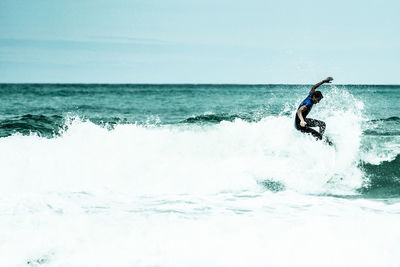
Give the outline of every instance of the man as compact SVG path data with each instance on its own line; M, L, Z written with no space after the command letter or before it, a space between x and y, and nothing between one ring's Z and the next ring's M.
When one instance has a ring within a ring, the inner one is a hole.
M326 126L325 122L316 119L306 118L308 114L311 110L313 105L319 103L323 97L321 92L315 90L320 86L325 83L330 83L334 79L331 77L329 77L324 80L314 85L310 91L306 99L300 104L296 113L295 124L295 128L301 132L308 133L312 135L318 139L321 140L325 130ZM318 132L310 127L319 127L319 132ZM328 140L325 141L329 144L332 143Z

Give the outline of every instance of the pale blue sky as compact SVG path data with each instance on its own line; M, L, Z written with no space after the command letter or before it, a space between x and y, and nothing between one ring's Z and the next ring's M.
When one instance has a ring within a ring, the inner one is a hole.
M185 0L85 0L0 0L0 82L59 82L112 83L315 83L328 76L333 76L336 83L367 84L400 84L400 1L392 0L283 1Z

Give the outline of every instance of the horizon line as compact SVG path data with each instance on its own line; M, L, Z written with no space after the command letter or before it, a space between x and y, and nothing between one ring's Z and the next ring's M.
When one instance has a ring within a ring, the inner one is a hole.
M201 85L258 85L312 85L315 83L105 83L99 82L101 83L93 82L0 82L0 85ZM329 83L331 85L337 85L342 86L346 85L369 86L400 86L400 84L394 84L390 83L386 84L380 83L382 84L369 84L347 83L343 83L339 84Z

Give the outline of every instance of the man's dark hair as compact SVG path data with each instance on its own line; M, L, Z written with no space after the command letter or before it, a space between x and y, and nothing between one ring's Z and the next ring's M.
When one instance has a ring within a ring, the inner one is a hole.
M313 94L313 96L318 97L316 98L322 99L323 97L323 96L321 92L322 91L315 91Z

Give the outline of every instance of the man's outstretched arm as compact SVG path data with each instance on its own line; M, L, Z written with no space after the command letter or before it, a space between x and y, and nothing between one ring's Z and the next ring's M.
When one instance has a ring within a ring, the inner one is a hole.
M321 85L325 83L329 83L334 79L331 77L327 77L327 78L320 82L314 85L310 91L312 93L314 93L317 88Z

